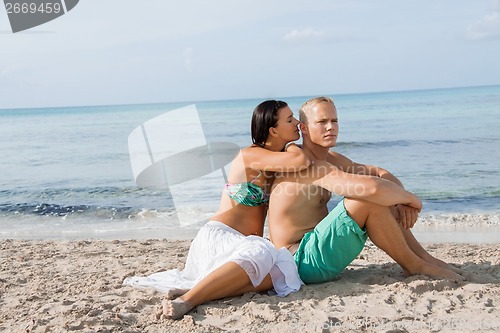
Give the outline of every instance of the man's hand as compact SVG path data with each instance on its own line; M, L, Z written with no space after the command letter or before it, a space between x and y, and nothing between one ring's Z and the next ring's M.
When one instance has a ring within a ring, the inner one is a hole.
M416 208L406 205L399 204L395 206L398 213L398 221L405 229L409 229L413 227L416 222L418 218L419 210Z

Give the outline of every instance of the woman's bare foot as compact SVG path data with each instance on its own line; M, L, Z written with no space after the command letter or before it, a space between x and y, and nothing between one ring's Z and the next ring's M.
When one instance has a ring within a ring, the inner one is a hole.
M162 303L163 310L163 314L166 318L173 319L179 319L182 317L194 307L188 302L178 298L176 299L172 300L164 300Z
M171 289L165 294L165 298L171 300L179 297L183 295L189 291L189 289L182 289L175 288Z

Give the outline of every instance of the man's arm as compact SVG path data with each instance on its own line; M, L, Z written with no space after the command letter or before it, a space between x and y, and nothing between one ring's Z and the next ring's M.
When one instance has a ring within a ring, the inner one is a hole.
M345 156L337 152L329 151L326 160L341 170L348 173L374 176L382 178L391 181L404 188L402 182L395 176L388 171L380 167L376 166L368 165L357 163L351 160Z
M295 174L296 181L303 184L310 184L322 187L329 191L338 195L352 198L365 200L377 204L385 206L391 206L399 204L407 205L420 211L422 207L420 199L416 196L396 184L385 179L373 176L349 173L345 172L325 161L317 161L314 166Z
M349 173L373 176L388 180L403 188L404 188L403 184L398 178L388 171L380 167L370 165L366 165L354 162L345 156L337 152L329 151L327 157L327 161L336 166L343 171ZM413 208L403 204L398 204L396 207L398 214L397 220L407 229L413 227L418 218L418 211Z

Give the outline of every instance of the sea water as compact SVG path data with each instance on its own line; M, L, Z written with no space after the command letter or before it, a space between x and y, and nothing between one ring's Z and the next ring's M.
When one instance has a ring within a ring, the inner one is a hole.
M135 184L128 148L128 136L137 127L155 117L195 103L206 142L230 142L242 147L251 144L250 131L251 112L261 99L169 103L159 104L98 106L29 109L0 109L0 238L50 238L107 237L132 238L144 235L159 237L191 237L216 209L221 195L221 187L204 180L194 180L179 190L185 199L181 205L168 189L139 187ZM439 223L445 221L455 225L499 225L500 205L500 86L486 86L413 91L354 94L332 94L338 110L340 129L337 147L333 149L357 162L381 166L396 175L408 189L423 198L422 223ZM279 97L288 103L298 118L299 106L311 96L298 97ZM190 221L179 221L178 209L189 210ZM165 142L166 147L175 146L176 142ZM338 198L333 198L330 208Z

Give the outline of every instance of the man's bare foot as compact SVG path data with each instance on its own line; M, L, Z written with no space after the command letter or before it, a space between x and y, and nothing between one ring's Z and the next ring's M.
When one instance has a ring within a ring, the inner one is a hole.
M448 268L456 273L461 274L465 273L464 272L464 270L460 268L455 266L452 264L448 264Z
M193 307L191 304L186 301L185 301L180 298L176 298L178 299L170 300L164 300L162 303L163 310L163 314L166 318L173 319L179 319L183 317L186 313L190 311Z
M421 269L417 271L410 272L408 271L411 275L415 275L420 274L428 276L432 278L443 279L451 280L455 282L464 281L465 279L464 277L454 272L450 269L427 263Z
M421 259L429 263L440 267L446 269L454 271L454 272L460 274L464 272L462 270L439 259L432 256L433 255L429 255Z
M189 289L183 289L173 288L166 292L165 297L167 299L171 300L179 297L183 295L189 291Z

